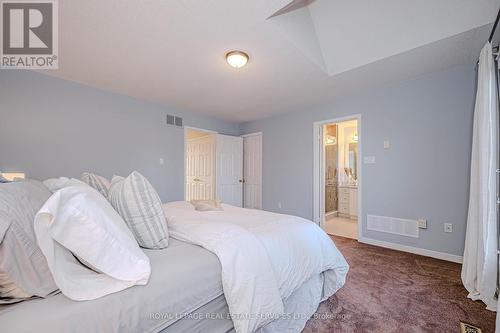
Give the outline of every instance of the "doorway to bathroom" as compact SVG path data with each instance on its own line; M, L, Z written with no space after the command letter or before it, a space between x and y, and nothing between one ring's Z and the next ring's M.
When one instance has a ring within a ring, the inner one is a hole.
M315 123L315 219L328 234L355 239L359 238L361 229L357 219L360 215L360 182L361 175L360 168L361 145L360 136L360 116L354 116L350 118L343 118Z

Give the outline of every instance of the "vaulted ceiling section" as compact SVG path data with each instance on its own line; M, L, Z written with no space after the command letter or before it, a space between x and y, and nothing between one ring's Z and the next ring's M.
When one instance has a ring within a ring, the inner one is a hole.
M291 111L307 111L310 107L343 95L461 64L474 63L487 38L500 4L500 0L379 0L294 0L178 0L174 1L154 0L76 0L59 2L60 68L47 74L177 108L208 114L235 122L246 121ZM247 67L237 70L225 64L224 55L230 50L243 50L251 56Z

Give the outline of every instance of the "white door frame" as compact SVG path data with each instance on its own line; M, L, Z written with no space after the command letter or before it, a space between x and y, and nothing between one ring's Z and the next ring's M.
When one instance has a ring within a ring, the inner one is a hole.
M194 127L189 126L185 126L183 127L184 135L184 139L183 158L184 162L183 169L183 200L187 200L186 196L187 194L187 180L186 176L187 158L186 150L187 148L187 131L190 130L201 131L206 132L209 134L218 134L218 132L211 130ZM217 179L215 174L215 187L217 184ZM215 173L215 169L214 167L214 171ZM215 158L214 161L216 160Z
M262 196L263 190L263 181L262 183L263 177L263 132L256 132L247 134L240 136L243 138L260 135L261 137L261 152L260 175L260 197L260 209L263 209L263 200ZM244 207L244 200L245 200L244 196L245 190L243 189L243 205ZM245 183L243 183L243 188L244 188L245 187ZM244 160L243 162L243 167L244 165ZM243 154L245 153L244 151Z
M358 144L359 163L358 168L358 239L363 238L362 229L363 216L362 211L362 198L363 174L362 170L363 166L363 146L361 113L348 116L341 117L315 122L313 124L313 221L322 227L325 217L325 206L324 208L325 192L324 151L323 146L322 127L327 124L341 122L351 120L357 120Z

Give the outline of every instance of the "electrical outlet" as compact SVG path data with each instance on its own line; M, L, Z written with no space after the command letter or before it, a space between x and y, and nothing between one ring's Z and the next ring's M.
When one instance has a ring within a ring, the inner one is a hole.
M390 148L390 141L388 140L384 140L383 146L385 150L391 149Z
M417 222L418 224L418 228L425 229L427 229L427 220L425 219L418 219Z
M452 233L453 231L453 225L450 223L444 223L444 232L447 233Z

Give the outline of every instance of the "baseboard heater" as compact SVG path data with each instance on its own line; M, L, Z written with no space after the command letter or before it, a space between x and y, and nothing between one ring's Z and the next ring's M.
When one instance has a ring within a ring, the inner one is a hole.
M416 238L419 238L419 233L418 222L414 220L405 219L389 217L372 215L367 215L367 230L387 233L399 235Z

